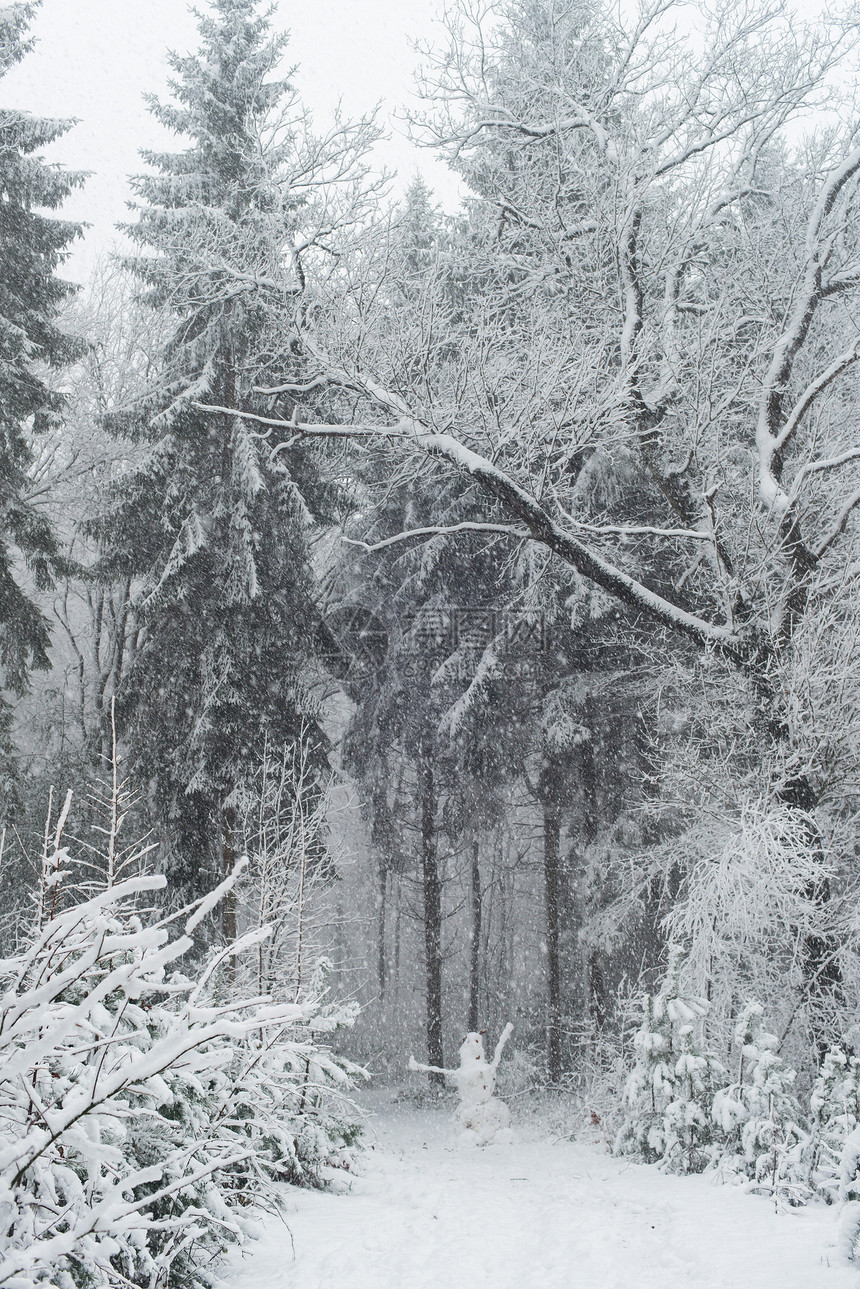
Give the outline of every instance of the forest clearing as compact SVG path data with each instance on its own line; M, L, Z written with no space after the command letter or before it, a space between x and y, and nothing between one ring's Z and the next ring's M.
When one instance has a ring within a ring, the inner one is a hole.
M806 1209L777 1215L770 1201L745 1195L704 1178L667 1178L642 1165L618 1160L590 1142L571 1143L535 1116L512 1144L479 1150L458 1146L448 1107L418 1109L408 1098L392 1103L390 1093L360 1098L370 1111L369 1130L372 1147L359 1178L328 1193L308 1192L292 1198L282 1220L273 1218L260 1241L226 1280L231 1289L323 1289L335 1283L349 1289L433 1288L438 1285L531 1289L689 1289L856 1289L856 1273L837 1258L834 1210Z

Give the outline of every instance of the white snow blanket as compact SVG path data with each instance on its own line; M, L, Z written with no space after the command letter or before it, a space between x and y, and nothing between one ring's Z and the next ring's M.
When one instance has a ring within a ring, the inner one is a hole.
M771 1201L698 1177L666 1177L655 1168L614 1159L593 1147L521 1132L518 1142L481 1151L459 1147L447 1109L419 1111L405 1105L386 1107L379 1091L366 1099L381 1111L370 1123L373 1145L363 1174L342 1194L291 1191L287 1225L272 1219L261 1242L226 1277L229 1289L491 1289L859 1289L859 1273L839 1263L836 1250L838 1211L817 1206L776 1215Z

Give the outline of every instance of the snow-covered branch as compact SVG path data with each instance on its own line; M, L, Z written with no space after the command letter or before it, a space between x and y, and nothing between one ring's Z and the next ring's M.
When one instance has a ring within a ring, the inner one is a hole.
M502 469L466 446L451 434L428 432L414 416L406 420L404 400L356 374L349 378L352 387L363 387L372 399L387 409L396 409L404 419L395 426L381 428L381 436L405 439L409 447L428 456L444 460L479 483L524 524L530 538L546 546L578 571L630 606L638 608L670 628L691 637L701 645L715 647L740 661L742 657L742 641L729 626L708 621L675 604L610 562L556 522L532 496ZM501 530L519 538L526 534L502 524ZM332 426L342 435L349 435L349 426ZM365 424L357 428L358 435L371 432ZM232 414L243 417L249 414L239 411ZM334 381L339 384L339 374L335 372ZM315 432L324 433L318 426Z
M820 558L833 544L844 531L851 515L860 503L860 488L848 498L841 508L834 522L825 534L817 544L814 551L816 558Z
M264 996L220 998L216 975L226 956L255 950L270 928L259 927L211 957L195 977L182 976L177 967L193 946L192 937L248 864L246 860L211 895L169 920L185 923L185 933L171 936L165 923L146 924L139 905L165 878L145 875L116 881L116 865L105 865L111 885L82 900L68 891L60 902L40 903L41 914L17 955L0 961L0 1113L5 1127L0 1153L0 1285L28 1289L75 1266L104 1284L104 1267L115 1266L117 1284L148 1283L191 1271L199 1253L207 1259L246 1233L252 1205L269 1192L269 1178L299 1179L305 1170L297 1140L308 1070L319 1085L344 1082L348 1068L314 1043L314 1027L332 1028L355 1015L348 1007L340 1019L310 993L301 1002L276 1002ZM106 855L115 859L123 815L120 780L115 765L107 806ZM53 893L61 848L62 832L70 804L67 799L42 878Z
M840 375L849 367L860 358L860 338L847 351L839 356L809 384L795 404L775 440L773 450L778 453L783 450L797 430L803 418L823 391ZM826 463L811 468L824 469L831 468Z
M761 498L768 508L781 517L787 512L790 501L780 482L782 449L790 440L803 416L821 391L858 356L854 346L838 359L806 389L787 420L783 420L782 410L785 391L817 310L823 298L823 269L832 249L824 233L824 224L841 193L860 170L860 147L854 147L837 167L832 170L822 185L807 224L805 247L806 255L802 278L786 328L776 343L760 396L756 433L756 442L759 459L759 487Z
M529 539L528 531L505 525L465 521L458 524L447 526L440 525L404 531L374 543L369 543L353 538L343 536L342 540L351 545L356 546L368 552L375 552L403 542L443 535L444 536L467 532L498 534L512 537L518 540Z
M406 427L398 425L387 427L370 423L362 424L339 425L331 423L316 423L269 417L220 405L207 404L195 401L192 405L201 411L232 416L239 416L244 420L287 431L293 431L293 440L302 436L328 438L354 438L363 436L384 437L406 437ZM282 450L287 444L278 444L274 451Z

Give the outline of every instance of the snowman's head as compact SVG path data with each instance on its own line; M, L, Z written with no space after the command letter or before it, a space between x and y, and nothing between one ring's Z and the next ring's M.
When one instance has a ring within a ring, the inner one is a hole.
M470 1032L464 1038L459 1051L461 1065L473 1062L486 1062L482 1036L476 1032Z

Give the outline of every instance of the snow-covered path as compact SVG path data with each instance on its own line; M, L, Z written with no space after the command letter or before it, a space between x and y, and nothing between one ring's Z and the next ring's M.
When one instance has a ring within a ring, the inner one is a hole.
M858 1272L838 1264L834 1253L835 1213L817 1206L778 1216L767 1200L713 1184L705 1178L668 1178L652 1168L617 1161L587 1146L530 1135L510 1146L459 1148L447 1113L391 1106L372 1120L375 1145L362 1175L345 1194L296 1193L287 1230L277 1222L229 1277L230 1289L649 1289L860 1289Z

